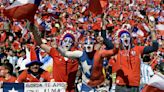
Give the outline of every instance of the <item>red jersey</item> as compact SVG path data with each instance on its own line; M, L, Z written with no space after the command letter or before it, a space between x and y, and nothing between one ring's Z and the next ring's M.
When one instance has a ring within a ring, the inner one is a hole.
M121 85L137 86L141 85L140 84L140 61L141 61L140 57L143 52L144 46L135 46L135 47L131 49L129 53L128 52L127 50L119 50L118 54L117 55L116 63L114 64L112 68L115 70L116 70L117 75L115 76L117 76L116 79L116 84Z
M61 55L55 48L51 48L49 55L50 53L50 55L53 59L53 78L54 78L56 82L67 82L68 88L67 86L67 90L75 89L74 88L74 86L76 75L78 68L78 61L77 61L74 59L69 59L67 60L62 56Z
M1 76L0 81L3 82L15 82L17 78L13 76L9 76L11 77L8 79L2 78Z
M37 77L30 73L29 72L28 70L25 70L18 76L17 81L20 82L50 82L52 78L51 77L50 73L46 71L44 71L39 75L41 76L37 78Z
M95 52L94 57L94 63L92 69L91 75L90 79L88 83L89 86L94 87L98 85L99 85L104 82L105 78L103 74L103 70L102 72L103 68L103 61L104 57L110 58L110 57L118 52L118 49L114 49L112 50L99 50Z

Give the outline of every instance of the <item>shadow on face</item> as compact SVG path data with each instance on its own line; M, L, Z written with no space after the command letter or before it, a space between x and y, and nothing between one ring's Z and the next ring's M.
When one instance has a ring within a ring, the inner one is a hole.
M34 64L29 67L29 68L32 72L37 73L39 70L40 66L36 64Z

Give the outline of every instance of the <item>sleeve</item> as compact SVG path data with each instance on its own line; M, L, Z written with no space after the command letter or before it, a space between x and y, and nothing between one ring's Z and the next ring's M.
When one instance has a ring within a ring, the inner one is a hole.
M108 50L111 49L115 48L114 47L114 43L113 45L112 41L110 41L110 40L106 38L106 30L102 30L101 32L101 36L102 36L104 40L104 44L105 44Z
M145 46L143 52L143 54L147 54L152 52L157 51L159 46L157 45L159 45L157 41L153 41L152 46Z
M103 57L109 57L115 55L117 52L118 54L118 48L115 48L111 50L101 50L100 52L100 56Z
M59 54L59 53L55 48L51 48L50 51L49 55L53 58L58 56Z
M134 46L137 47L137 51L138 51L142 54L144 50L145 46Z
M25 80L27 75L27 71L25 69L18 77L16 81L19 83L24 82L25 82Z
M78 58L82 56L83 52L79 50L73 51L66 51L60 47L58 47L58 51L64 56L70 58Z

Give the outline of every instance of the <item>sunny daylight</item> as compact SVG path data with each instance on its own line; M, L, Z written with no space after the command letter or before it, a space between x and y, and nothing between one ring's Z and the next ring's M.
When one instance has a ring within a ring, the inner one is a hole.
M0 92L164 92L164 0L0 0Z

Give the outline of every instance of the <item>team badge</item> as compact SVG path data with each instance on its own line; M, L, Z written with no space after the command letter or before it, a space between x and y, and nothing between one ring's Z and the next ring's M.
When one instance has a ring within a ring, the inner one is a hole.
M131 51L131 55L134 56L136 55L136 51Z

